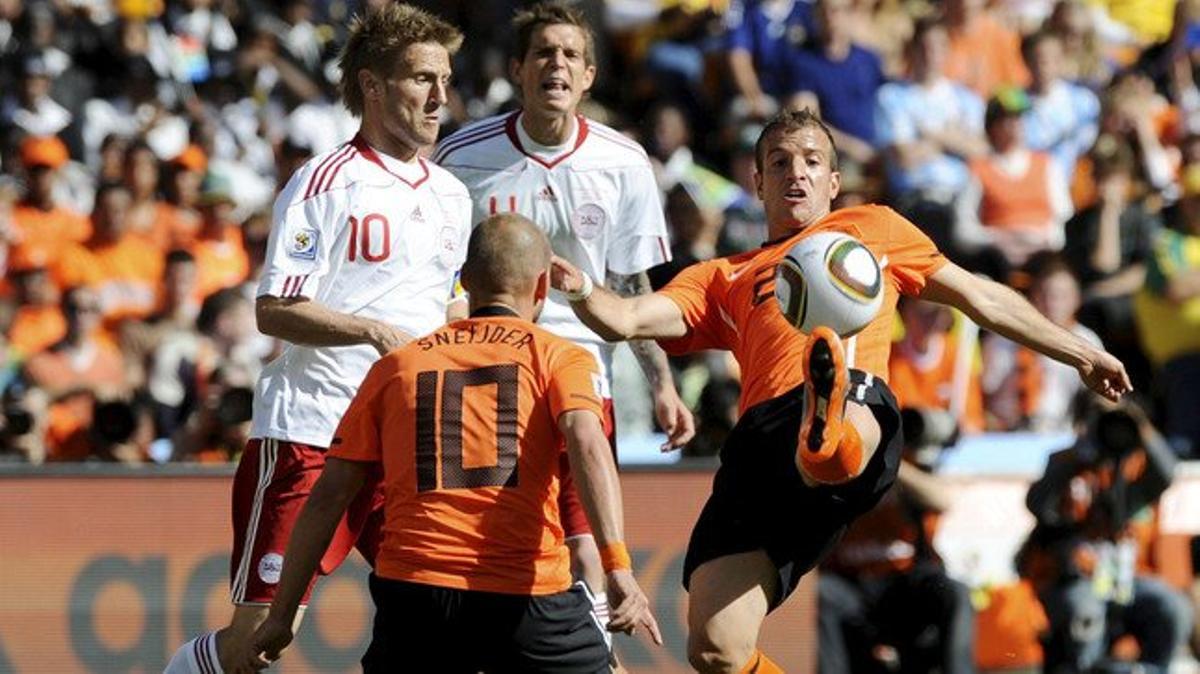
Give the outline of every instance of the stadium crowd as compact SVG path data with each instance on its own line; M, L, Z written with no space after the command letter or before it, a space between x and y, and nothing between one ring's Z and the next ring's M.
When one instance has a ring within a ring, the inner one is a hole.
M1118 354L1128 368L1150 420L1137 416L1142 463L1157 468L1200 452L1200 285L1200 90L1193 76L1200 61L1200 3L1190 0L941 0L582 0L597 33L598 78L585 113L638 139L650 154L670 230L673 260L650 273L657 288L690 263L755 248L765 239L765 218L754 185L754 145L767 117L785 105L816 107L832 129L840 151L841 191L834 206L886 203L921 227L959 264L1019 288L1054 322ZM354 4L338 0L0 0L0 460L9 461L228 462L245 446L254 381L281 346L255 331L252 284L264 259L273 197L300 163L351 138L358 123L337 101L335 58ZM907 300L898 313L890 382L900 402L937 427L936 409L951 413L948 435L986 431L1092 432L1074 372L933 305ZM441 1L415 2L457 23L466 33L442 132L520 106L506 68L512 37L504 28L520 1ZM725 354L673 360L682 397L697 413L700 431L686 453L714 454L737 416L738 371ZM1048 594L1046 557L1062 546L1060 507L1030 493L1040 533L1022 553L1021 571L1043 595L1052 627L1058 618ZM1135 517L1123 510L1073 539L1119 541ZM928 485L911 473L898 494L936 512ZM917 555L904 592L940 575L935 560ZM833 578L874 575L835 554ZM633 410L619 420L626 430L649 430L651 415ZM1078 484L1049 472L1043 482L1058 495ZM1149 508L1162 490L1149 487L1125 505ZM1190 620L1164 609L1165 629L1183 632ZM1089 506L1075 506L1073 523L1092 522ZM921 514L905 530L926 541ZM946 606L957 607L963 593L947 592ZM644 385L619 369L616 379Z

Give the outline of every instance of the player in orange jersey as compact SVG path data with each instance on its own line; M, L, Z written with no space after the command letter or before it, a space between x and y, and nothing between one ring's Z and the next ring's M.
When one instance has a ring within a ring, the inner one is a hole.
M243 660L247 667L263 668L291 641L294 614L340 519L371 471L381 470L385 488L383 536L370 586L377 609L373 641L362 661L365 672L603 672L610 666L606 638L583 581L572 583L569 557L558 512L559 458L564 440L578 489L601 551L612 609L610 631L647 630L658 644L662 642L646 598L633 577L622 537L623 519L618 476L603 428L598 366L588 351L534 325L549 291L551 249L547 238L531 221L514 213L487 218L472 232L461 280L469 295L471 314L386 355L372 367L337 430L325 467L292 533L275 599Z
M684 585L690 589L688 654L691 664L701 672L780 672L756 647L758 631L767 613L781 603L857 515L871 508L894 480L900 455L899 413L886 383L893 311L900 293L957 307L979 324L1075 367L1089 387L1114 400L1131 388L1121 362L1051 323L1011 289L969 274L946 259L917 227L886 207L860 206L830 212L840 184L835 147L828 129L813 113L806 110L784 112L765 126L756 146L756 186L765 205L770 240L755 251L692 265L656 294L625 299L599 288L565 261L555 260L554 286L570 295L575 312L606 339L655 338L671 353L717 348L732 350L743 370L742 417L724 445L713 492L692 535L684 570ZM776 264L798 239L823 231L845 232L859 238L881 262L887 287L882 310L864 330L844 342L825 327L806 336L789 325L772 297Z

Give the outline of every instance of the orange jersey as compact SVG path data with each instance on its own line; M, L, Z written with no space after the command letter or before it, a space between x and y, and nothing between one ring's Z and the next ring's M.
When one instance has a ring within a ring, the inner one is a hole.
M837 210L797 234L754 251L691 265L660 291L679 306L689 330L685 337L660 342L665 350L674 354L706 349L731 349L742 370L742 389L739 412L784 392L802 383L801 353L807 336L791 326L783 316L774 297L775 267L794 243L817 232L842 232L858 238L880 262L886 283L883 304L877 316L858 334L844 342L849 365L887 381L893 322L892 318L899 294L916 295L924 288L925 280L947 262L930 239L902 216L883 206L862 206Z
M956 337L953 333L948 333L931 338L931 345L928 353L918 353L904 342L898 343L892 351L889 366L890 379L889 384L901 408L910 407L949 410L952 401L954 373L959 347ZM973 364L967 386L965 406L960 422L962 430L969 432L981 432L985 424L981 379L978 369Z
M387 355L372 367L342 420L328 454L338 458L382 463L385 494L384 535L374 569L381 577L453 588L537 596L565 591L571 584L571 575L558 512L559 459L563 443L556 421L567 410L590 410L602 418L598 368L594 358L583 349L524 320L509 316L488 316L456 321Z

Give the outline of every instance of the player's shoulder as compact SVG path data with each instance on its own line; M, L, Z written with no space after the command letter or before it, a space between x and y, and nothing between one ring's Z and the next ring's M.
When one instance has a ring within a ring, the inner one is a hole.
M620 169L626 167L649 167L649 158L644 148L635 140L615 129L597 121L581 117L581 123L587 135L581 149L582 156L597 161L600 168Z
M501 155L511 152L511 143L508 139L508 127L511 120L519 113L510 112L486 118L468 124L444 138L436 147L431 157L434 162L440 165L453 166L464 162L466 157L470 157L477 162L480 155Z
M538 351L543 359L559 361L563 359L572 360L582 357L593 363L594 359L588 351L574 342L568 339L553 333L534 323L528 323L526 326L534 340Z
M349 168L360 154L359 148L354 141L348 141L329 150L315 155L303 164L291 177L278 199L289 206L297 204L322 195L328 195L335 190L346 187L348 174L353 172L353 168Z
M456 175L442 167L435 162L422 160L429 172L430 178L430 188L440 196L469 199L470 197L468 188Z

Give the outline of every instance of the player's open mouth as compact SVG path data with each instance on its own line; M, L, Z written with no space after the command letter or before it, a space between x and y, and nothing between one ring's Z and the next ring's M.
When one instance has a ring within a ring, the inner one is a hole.
M558 78L552 78L542 83L542 89L547 92L554 93L560 92L562 93L566 93L570 91L570 86L565 80Z
M785 198L790 201L796 201L805 199L807 196L807 191L801 188L796 187L788 190L785 194Z

